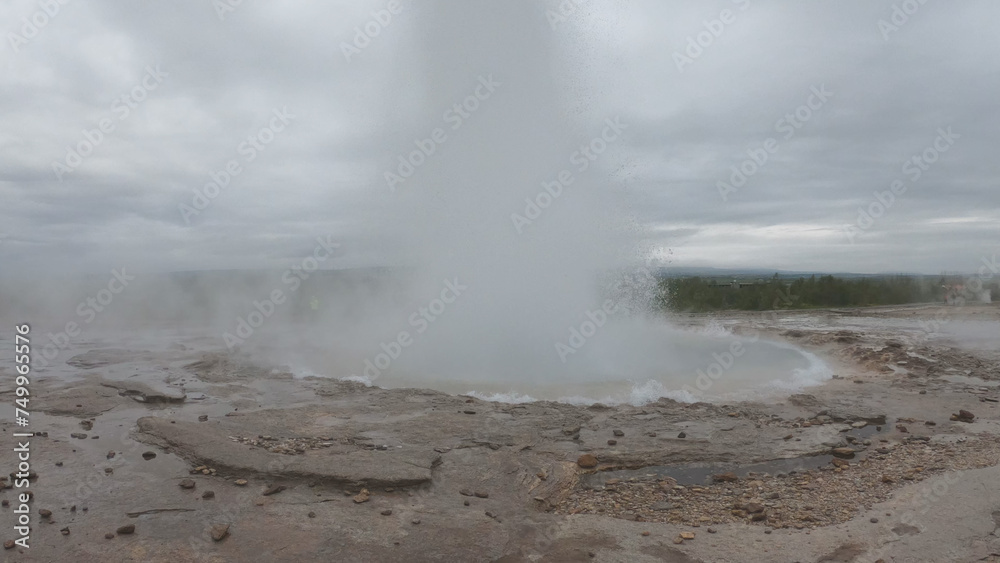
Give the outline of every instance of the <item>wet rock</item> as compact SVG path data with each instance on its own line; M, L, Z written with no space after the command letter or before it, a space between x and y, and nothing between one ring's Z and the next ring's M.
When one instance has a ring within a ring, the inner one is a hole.
M272 485L263 492L263 496L270 496L284 491L288 487L281 485Z
M101 385L110 388L116 389L121 396L129 397L139 402L152 403L180 403L185 400L186 395L182 390L164 385L160 386L155 386L151 384L139 381L102 381Z
M135 524L128 524L120 527L116 530L118 535L124 535L133 534L135 531Z
M360 490L359 494L353 497L353 502L359 504L367 502L370 498L370 493L367 488Z
M736 482L740 479L732 472L724 472L726 473L717 474L712 476L713 482Z
M157 454L156 453L151 451L147 451L142 454L142 458L145 460L151 460L155 458Z
M586 469L591 469L597 467L598 463L598 459L594 455L590 454L583 454L578 458L577 463L579 467Z
M85 430L90 431L93 427L93 422L89 420L84 420L80 422L80 426Z
M859 422L854 422L851 426L856 429L858 429L863 428L869 424L865 421L857 421Z
M855 450L849 448L841 447L839 448L834 448L831 452L834 456L845 459L851 459L855 457Z
M179 482L179 486L184 489L194 489L196 485L194 481L190 479L184 479Z
M217 542L221 541L229 535L230 524L215 524L211 529L211 536L213 540Z

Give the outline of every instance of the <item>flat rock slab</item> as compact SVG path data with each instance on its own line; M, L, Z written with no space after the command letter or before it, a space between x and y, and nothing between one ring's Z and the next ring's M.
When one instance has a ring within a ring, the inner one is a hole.
M118 390L119 394L130 397L140 402L153 403L176 403L183 402L187 396L182 390L164 385L159 385L138 381L124 381L102 380L101 385Z
M166 418L146 417L138 419L139 440L170 447L178 455L192 462L235 473L294 479L306 479L340 485L358 485L376 487L399 487L420 485L432 480L432 468L440 461L440 455L430 448L417 446L396 447L383 450L371 450L343 444L334 447L310 450L300 455L279 454L231 440L230 436L256 436L260 427L254 420L267 418L269 411L261 411L252 416L223 421L216 425L177 421L173 423ZM272 423L267 432L279 434ZM297 435L290 427L284 435Z

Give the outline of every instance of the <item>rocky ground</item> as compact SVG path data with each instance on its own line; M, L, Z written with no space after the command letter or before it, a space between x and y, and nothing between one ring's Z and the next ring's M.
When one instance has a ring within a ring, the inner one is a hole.
M976 328L1000 321L1000 306L913 307L678 318L684 324L721 323L734 332L759 330L816 352L836 367L838 378L786 398L727 405L661 401L643 406L577 406L547 402L510 405L424 390L386 390L319 378L297 379L280 367L213 350L211 341L193 336L171 338L158 347L97 340L77 343L62 365L33 381L32 430L48 434L32 441L32 547L0 550L9 561L602 561L751 562L999 561L1000 554L1000 349L951 329L971 320ZM11 371L0 369L0 452L14 448ZM15 489L1 490L0 537L13 538ZM0 457L4 474L15 469L10 455Z

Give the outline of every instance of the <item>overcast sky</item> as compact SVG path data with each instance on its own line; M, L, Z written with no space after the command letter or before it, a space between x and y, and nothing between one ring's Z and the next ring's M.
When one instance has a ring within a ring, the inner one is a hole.
M973 272L1000 250L1000 37L996 32L1000 4L994 1L838 0L806 2L750 1L577 0L578 7L557 18L558 2L538 3L537 21L550 19L565 62L552 65L579 74L580 95L599 102L603 114L630 124L621 164L607 176L632 195L633 209L658 245L672 250L673 265L867 272ZM379 234L359 228L370 191L386 189L381 173L401 145L388 116L404 117L419 100L420 70L401 62L412 51L419 4L406 0L369 44L345 55L345 46L390 2L250 0L224 12L210 0L69 2L49 17L37 0L8 0L0 6L0 270L21 272L74 269L106 271L124 264L167 270L283 267L315 246L314 237L332 234L345 241L345 266L379 262ZM203 209L185 213L182 205L197 207L192 194L235 159L240 167L228 186ZM742 186L732 185L734 167L752 171ZM257 150L244 142L265 127ZM880 215L869 222L859 207ZM79 162L67 149L83 148Z

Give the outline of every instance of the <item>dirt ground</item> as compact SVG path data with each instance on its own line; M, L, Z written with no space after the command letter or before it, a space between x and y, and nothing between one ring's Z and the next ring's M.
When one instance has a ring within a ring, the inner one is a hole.
M642 406L579 406L550 402L505 404L417 389L388 390L321 378L295 378L285 370L212 349L202 337L176 337L156 349L133 349L104 342L78 342L60 367L33 380L31 431L48 434L31 438L32 490L30 548L0 549L4 561L99 562L275 561L812 562L1000 561L1000 347L995 346L1000 306L928 306L677 317L682 325L720 323L733 332L762 331L819 355L835 368L836 378L786 397L734 404L680 403L665 399ZM1 473L14 472L13 371L0 368ZM0 540L13 539L17 489L1 490Z

